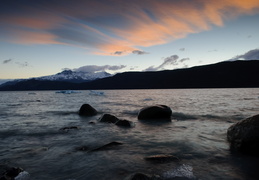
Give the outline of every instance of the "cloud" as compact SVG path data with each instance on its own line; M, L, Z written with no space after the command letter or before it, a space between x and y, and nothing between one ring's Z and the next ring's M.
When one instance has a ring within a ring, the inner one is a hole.
M116 55L122 55L123 53L123 51L117 51L113 53Z
M94 65L86 65L88 66L83 66L72 70L77 71L79 71L93 73L103 71L117 71L122 69L126 67L125 65L113 65L115 66L107 65L100 66Z
M24 67L28 67L29 65L29 63L27 62L15 62L16 64L23 68Z
M11 59L6 59L8 60L3 60L2 64L3 62L3 64L7 64L11 62L13 60Z
M138 50L133 50L132 52L133 54L142 55L147 54L149 53L144 51Z
M228 61L239 60L259 60L259 49L254 49L252 50L251 50L242 55L238 55L228 60Z
M181 48L178 50L182 51L185 51L185 48Z
M146 47L168 43L177 39L185 37L190 34L209 30L214 26L224 26L224 21L238 16L258 13L259 4L259 0L236 0L228 1L220 0L211 2L207 0L184 0L180 1L176 0L132 0L128 1L114 0L101 0L89 1L79 0L75 1L67 0L62 0L62 4L57 1L46 0L41 2L35 1L5 1L0 7L0 37L8 42L24 44L58 44L74 46L84 48L94 54L105 55L126 55L131 53L140 55L145 54L135 49L142 47Z
M186 67L186 65L182 63L188 60L190 60L189 58L185 58L179 59L179 56L177 55L172 55L172 56L164 58L164 62L160 65L155 67L156 66L151 66L143 71L156 71L165 69L169 66L173 66L171 65L175 66L182 65L185 67Z

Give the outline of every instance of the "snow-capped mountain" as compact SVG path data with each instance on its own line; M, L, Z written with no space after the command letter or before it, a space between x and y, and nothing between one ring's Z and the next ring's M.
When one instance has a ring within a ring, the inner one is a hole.
M78 83L92 81L94 80L112 76L112 75L104 71L102 72L94 72L96 73L91 72L75 71L69 70L65 70L61 72L54 75L45 76L32 78L26 79L22 79L6 80L1 83L1 81L0 80L0 85L1 87L9 85L13 85L20 82L32 79L38 80L53 81L63 81L67 82Z
M43 80L58 81L76 82L85 82L90 81L107 77L112 76L112 75L104 71L102 72L98 72L92 73L88 72L76 71L69 70L65 70L61 72L54 75L44 76L36 78L33 79L39 80Z

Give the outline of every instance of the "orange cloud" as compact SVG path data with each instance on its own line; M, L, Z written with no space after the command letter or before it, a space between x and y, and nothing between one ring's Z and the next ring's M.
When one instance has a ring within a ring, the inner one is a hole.
M14 30L11 32L12 36L9 40L11 42L19 44L28 44L26 45L35 44L45 45L52 44L66 44L58 41L57 40L58 37L52 34L44 32L36 32L22 31Z
M230 18L235 18L242 15L251 15L259 12L259 0L231 0L233 1L223 0L212 1L204 0L169 0L137 0L123 1L119 0L95 1L73 1L63 0L61 4L53 4L54 2L46 0L41 9L39 5L30 7L30 4L23 6L13 13L3 13L0 17L0 33L1 31L1 22L6 30L4 34L9 34L10 38L4 38L9 41L27 44L63 44L84 47L82 48L92 49L92 53L104 55L124 55L141 48L168 43L176 39L183 38L190 34L209 30L214 26L223 26L225 21Z

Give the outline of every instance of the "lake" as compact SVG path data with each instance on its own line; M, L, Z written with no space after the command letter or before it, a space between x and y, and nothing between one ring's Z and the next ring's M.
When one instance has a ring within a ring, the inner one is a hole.
M105 90L95 94L88 91L81 91L76 93L66 94L53 91L24 91L14 92L10 91L0 92L0 167L4 165L21 167L30 174L30 179L41 180L51 179L60 180L122 180L137 172L155 175L163 179L172 179L176 177L182 177L193 179L259 179L259 158L230 152L226 134L228 128L233 124L248 117L258 114L259 110L259 88L250 88L248 89L178 89L156 90ZM160 123L140 121L136 118L141 108L157 104L169 105L173 112L171 122ZM131 128L125 128L110 124L98 122L98 119L105 113L112 114L121 119L125 119L134 122L135 126ZM156 163L145 160L145 157L160 154L175 155L180 161L161 162ZM99 112L96 116L84 117L77 115L82 104L89 104ZM88 151L79 147L94 149L114 141L122 143L117 147L101 151ZM75 129L60 130L65 127L78 127Z

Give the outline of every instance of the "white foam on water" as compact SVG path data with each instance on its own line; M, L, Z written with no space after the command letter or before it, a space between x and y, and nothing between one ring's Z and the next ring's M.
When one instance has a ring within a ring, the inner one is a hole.
M193 167L189 165L184 164L180 166L174 169L173 169L170 171L165 172L163 175L164 178L169 178L180 177L184 177L192 179L195 178L195 177L192 171L193 171Z
M28 172L24 171L20 172L14 179L15 180L29 180L30 178L30 174Z

